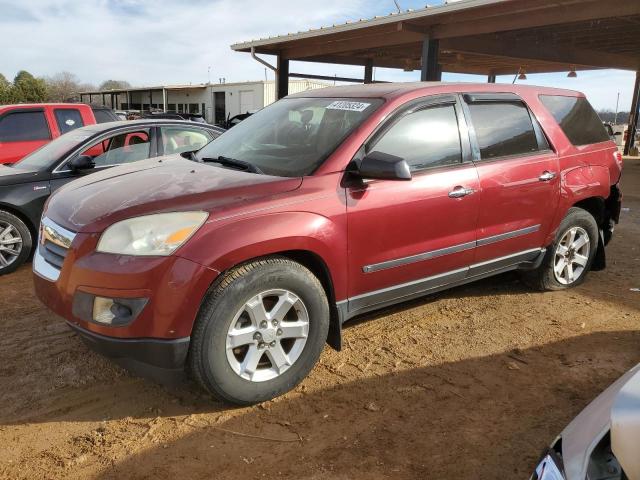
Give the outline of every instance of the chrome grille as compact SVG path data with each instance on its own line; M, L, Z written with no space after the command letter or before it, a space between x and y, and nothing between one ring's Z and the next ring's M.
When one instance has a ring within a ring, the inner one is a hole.
M47 279L54 281L58 279L63 265L76 234L58 225L44 216L41 223L38 248L34 257L34 272Z

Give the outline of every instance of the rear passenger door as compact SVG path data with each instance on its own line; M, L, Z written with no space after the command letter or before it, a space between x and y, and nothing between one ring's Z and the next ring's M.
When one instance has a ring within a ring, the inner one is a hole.
M348 242L349 260L349 311L356 312L382 305L398 298L411 296L448 283L463 279L473 258L478 210L478 179L475 167L471 161L468 136L461 108L455 96L441 96L415 103L392 116L358 153L356 162L368 153L379 152L405 159L412 170L411 181L384 180L355 181L347 187Z
M518 96L511 94L463 94L465 113L470 124L470 136L480 182L477 245L471 275L479 274L496 269L507 264L528 260L536 256L535 250L545 246L545 239L549 233L559 199L559 164L557 155L551 148L539 124L524 102Z

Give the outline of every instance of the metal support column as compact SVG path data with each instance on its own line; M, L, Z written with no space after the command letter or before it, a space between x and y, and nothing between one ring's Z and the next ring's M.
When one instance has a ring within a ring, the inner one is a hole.
M373 60L368 58L365 64L364 78L364 82L365 84L369 84L373 83Z
M149 90L149 109L150 113L152 109L153 98L152 94L152 90Z
M624 154L629 156L630 150L634 145L635 141L635 133L638 126L638 117L640 113L640 71L636 71L636 76L633 97L628 125L628 134L624 149Z
M105 93L102 93L101 98L102 96L102 106L106 106Z
M127 110L132 110L131 102L131 98L130 91L126 91L127 106Z
M287 96L289 92L289 69L290 63L288 59L283 58L281 54L277 58L276 86L276 99L278 100L283 98Z
M167 92L165 88L164 87L162 91L163 97L163 110L166 114L167 110Z
M491 72L488 76L487 82L490 83L495 84L496 82L496 75L492 73Z
M439 40L435 39L431 39L428 35L423 39L422 52L422 58L421 81L441 81L441 69L439 65Z
M93 103L92 102L92 94L89 94L89 104Z

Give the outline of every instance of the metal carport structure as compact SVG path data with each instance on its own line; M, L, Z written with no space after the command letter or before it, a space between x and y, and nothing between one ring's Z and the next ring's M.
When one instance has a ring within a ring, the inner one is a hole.
M638 120L640 85L640 0L465 0L413 11L400 12L381 17L232 45L232 50L252 53L256 59L264 63L256 54L277 55L277 67L272 67L276 72L278 99L287 96L289 77L300 77L372 83L374 67L394 68L409 71L420 70L422 81L440 80L442 72L484 74L493 83L497 75L525 73L539 73L608 68L636 71L636 77L629 131L634 133ZM363 75L360 79L328 77L290 72L290 61L298 61L363 66ZM628 153L634 137L630 134L624 150Z

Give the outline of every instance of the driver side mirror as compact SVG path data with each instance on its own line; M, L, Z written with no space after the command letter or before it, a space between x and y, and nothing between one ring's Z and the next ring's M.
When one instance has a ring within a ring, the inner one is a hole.
M355 173L363 179L375 179L398 180L407 181L412 179L411 171L407 162L402 158L392 155L376 151L374 151L364 157Z
M95 167L95 164L92 157L87 155L81 155L74 158L69 162L70 169L74 172L91 169Z

